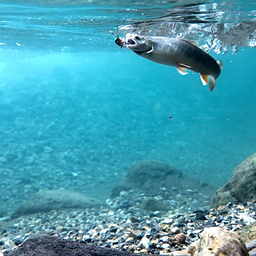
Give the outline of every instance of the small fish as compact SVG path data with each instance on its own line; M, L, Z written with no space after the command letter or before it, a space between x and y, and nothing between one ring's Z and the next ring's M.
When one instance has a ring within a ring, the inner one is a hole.
M204 85L208 84L211 92L215 88L216 80L219 76L221 72L222 66L222 62L217 61L212 57L197 46L196 47L195 43L182 38L155 37L143 36L139 36L135 34L127 34L124 45L140 56L152 61L162 64L176 67L180 74L184 75L188 73L188 69L196 72L201 74L201 80Z

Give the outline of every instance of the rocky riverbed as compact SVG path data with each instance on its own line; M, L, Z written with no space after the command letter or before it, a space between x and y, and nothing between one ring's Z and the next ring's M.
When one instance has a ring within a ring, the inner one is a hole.
M200 235L206 227L212 227L216 226L241 233L244 229L255 222L256 216L256 202L251 202L240 205L228 204L220 207L216 210L212 209L208 210L204 209L192 209L181 204L175 204L172 209L164 211L149 211L142 207L143 195L136 194L132 191L122 193L119 197L112 199L108 199L105 206L99 208L77 209L53 210L47 213L38 213L17 218L16 219L2 218L0 222L0 249L3 254L18 247L27 239L36 234L45 234L60 237L68 240L79 241L86 244L91 244L107 248L115 248L124 251L137 253L187 255L187 250L190 244L199 239ZM256 238L252 237L244 236L245 242ZM154 197L150 199L161 202L161 198ZM129 203L126 202L128 197L130 198ZM207 196L205 200L207 203Z

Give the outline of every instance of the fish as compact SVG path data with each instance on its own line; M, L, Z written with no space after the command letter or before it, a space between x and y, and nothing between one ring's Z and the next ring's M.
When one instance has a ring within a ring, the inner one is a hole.
M189 70L200 73L201 80L204 86L208 84L210 91L214 89L216 84L216 80L219 76L221 72L223 65L221 61L217 61L211 56L196 45L194 41L190 41L186 39L182 38L157 37L145 36L134 34L128 33L126 36L124 43L124 45L135 53L139 56L143 57L149 60L157 63L176 67L179 73L183 75L187 74Z

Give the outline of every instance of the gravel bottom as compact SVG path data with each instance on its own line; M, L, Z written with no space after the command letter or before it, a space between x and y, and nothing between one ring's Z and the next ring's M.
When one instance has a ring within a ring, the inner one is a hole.
M229 230L236 231L254 222L256 218L256 202L252 202L242 205L233 205L230 203L216 210L212 209L208 211L201 210L189 211L180 206L174 210L166 211L158 211L150 212L139 208L137 204L123 209L119 208L122 196L113 200L107 199L107 206L99 209L71 209L59 211L52 211L48 213L39 213L22 217L12 220L5 218L0 219L0 249L2 253L15 248L21 244L28 238L35 234L47 234L53 236L59 236L64 238L109 248L115 248L136 253L165 254L186 255L188 246L193 242L199 239L201 233L205 227L210 227L215 226L224 227Z

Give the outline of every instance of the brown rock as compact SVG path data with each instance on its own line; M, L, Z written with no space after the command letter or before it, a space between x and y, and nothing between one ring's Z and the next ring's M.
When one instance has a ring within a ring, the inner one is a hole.
M8 251L4 252L4 256L53 256L82 256L80 255L87 256L136 256L136 254L119 250L113 249L104 248L97 246L93 245L89 245L76 241L66 240L62 238L58 237L53 237L45 235L39 235L32 237L27 240L20 246L15 250Z
M231 178L229 182L219 189L217 191L213 198L212 205L213 208L216 208L221 205L225 205L229 202L235 203L235 204L239 203L243 203L255 200L256 198L256 153L249 157L244 161L237 167L235 169Z
M200 240L195 243L195 246L190 246L189 252L190 252L192 256L249 256L249 254L244 243L240 237L236 233L229 231L216 227L212 227L210 228L206 228L202 234Z
M184 233L180 233L180 234L175 235L175 238L178 244L186 244L186 238L187 238L185 234Z

